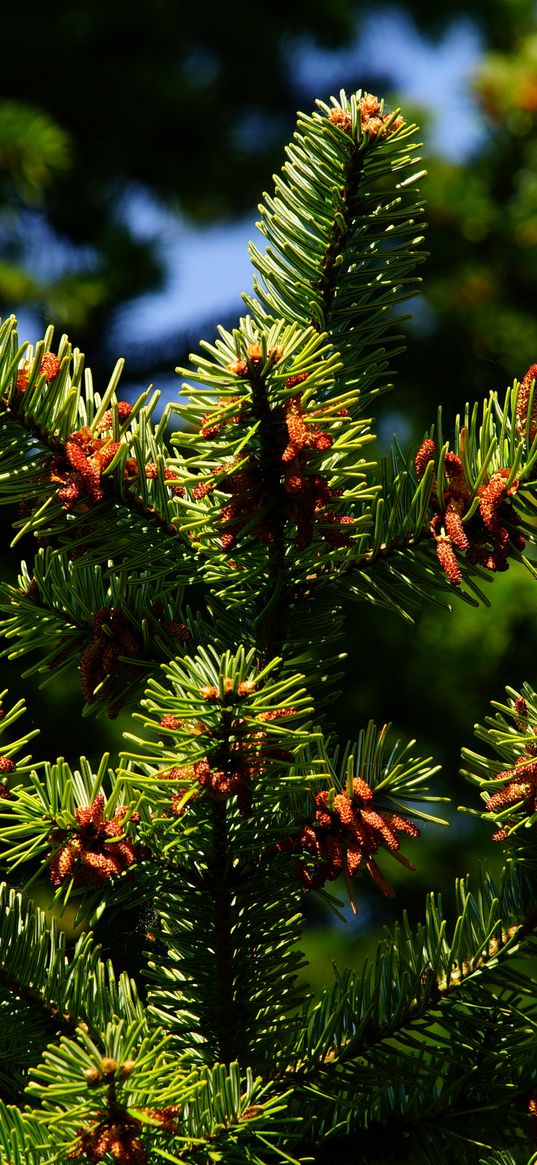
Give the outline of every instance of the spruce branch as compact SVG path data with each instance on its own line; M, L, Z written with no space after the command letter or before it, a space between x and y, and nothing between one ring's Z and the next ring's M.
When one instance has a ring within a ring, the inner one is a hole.
M125 705L139 697L152 670L156 671L161 663L192 642L195 619L182 608L183 593L176 580L154 577L151 571L134 573L106 571L98 564L88 565L85 558L71 561L47 548L39 551L34 560L31 574L23 562L18 587L2 585L0 607L7 614L0 624L7 641L15 640L15 646L7 646L2 653L9 658L18 658L30 652L39 657L23 674L42 673L45 677L43 685L77 664L86 713L92 710L105 711L112 717Z
M360 91L348 97L343 90L331 105L318 101L318 110L310 116L301 115L281 176L276 178L276 197L265 196L259 229L269 242L265 253L251 246L251 259L260 277L254 284L257 299L245 299L255 320L271 317L310 323L320 332L327 332L344 359L340 383L348 387L358 385L363 393L374 393L387 372L390 359L399 349L401 337L394 333L393 307L408 295L416 281L412 271L423 256L419 250L422 239L421 205L412 200L411 185L422 176L413 167L413 144L407 145L416 127L406 125L397 114L388 115L374 96Z
M412 129L369 94L342 94L300 121L282 175L261 209L267 251L251 250L257 275L248 315L193 356L184 398L153 424L156 397L144 392L132 406L118 398L119 364L102 395L64 337L54 352L52 330L35 349L20 349L13 319L0 328L0 494L6 503L20 502L15 541L30 533L41 546L15 586L2 588L7 655L34 654L29 669L54 677L77 665L88 710L137 703L137 723L119 763L31 764L23 753L30 735L1 747L0 841L4 866L47 876L55 910L76 899L81 919L135 904L144 914L146 995L104 963L88 933L68 952L57 925L5 887L0 901L0 1023L12 1001L22 1026L12 1073L0 1071L0 1086L19 1106L0 1101L0 1165L114 1161L122 1165L198 1165L211 1159L242 1165L361 1159L374 1165L450 1165L505 1153L518 1162L537 1112L536 1009L529 964L537 951L534 842L537 703L533 691L512 692L482 733L502 758L496 762L468 753L472 778L484 792L484 812L517 860L509 859L498 885L487 873L476 891L458 881L456 922L451 929L439 900L430 894L424 922L413 929L406 917L362 972L341 972L319 1001L308 996L299 949L302 897L342 874L354 909L357 877L365 872L389 895L382 854L410 868L422 821L434 821L426 781L437 769L371 723L344 749L319 727L321 699L333 700L343 592L411 612L427 598L483 601L481 583L509 565L533 537L537 447L536 364L499 404L496 394L456 422L454 439L445 442L441 418L411 459L396 446L384 465L371 458L369 406L382 389L400 340L394 306L413 293L421 254L421 206L413 194ZM195 581L203 595L199 617L183 607L183 589ZM166 424L177 415L187 427L167 442ZM23 711L17 704L0 722L1 735ZM30 1107L21 1108L20 1090L27 1079Z
M463 757L472 767L461 771L472 783L478 786L485 804L485 812L480 815L486 820L492 821L497 828L492 836L495 842L508 842L510 851L517 855L518 860L534 865L536 857L533 828L537 819L537 773L536 754L537 700L535 692L529 684L524 684L521 694L508 686L506 703L491 702L497 713L486 718L484 725L475 725L476 736L495 752L496 757L485 756L467 748L463 749Z
M54 329L50 329L34 351L27 345L19 349L15 318L9 318L0 328L0 422L2 437L0 456L0 502L21 505L16 541L28 533L63 544L70 553L90 550L94 561L104 562L121 554L130 567L152 559L151 553L160 545L163 553L159 569L153 555L153 568L159 573L168 570L182 571L185 581L192 576L188 541L180 536L176 527L177 501L182 495L181 468L175 457L173 468L168 465L162 447L162 428L150 422L159 394L142 393L133 406L117 399L116 391L123 364L120 360L102 396L94 390L90 370L83 375L83 356L62 337L56 355L50 351ZM144 535L147 554L141 554L139 539ZM132 535L137 531L137 544L132 547ZM108 538L103 541L103 529L109 528ZM97 509L99 513L98 531L95 524ZM163 544L162 530L169 535Z
M537 449L536 435L531 429L531 407L521 384L516 380L501 402L494 391L484 402L479 416L479 405L467 406L463 419L456 417L452 442L444 441L441 415L436 430L432 427L413 458L404 455L396 442L390 459L381 464L379 489L370 506L372 534L363 536L368 548L353 547L346 564L340 566L347 593L396 609L407 618L427 599L445 605L444 596L456 594L471 605L489 602L480 585L498 571L507 570L511 558L520 561L535 575L533 563L522 553L526 543L534 544L535 501L533 492Z
M100 950L88 931L77 940L75 948L68 956L65 935L54 918L51 922L39 907L24 900L20 894L3 883L0 887L0 981L4 998L12 1001L11 1006L17 1008L17 999L29 1008L30 1014L41 1016L45 1022L41 1032L45 1037L43 1044L55 1033L72 1033L78 1023L83 1022L97 1035L115 1015L138 1021L143 1020L143 1009L134 983L124 972L117 978L110 962L101 961ZM24 1068L29 1066L28 1048ZM30 1040L30 1053L35 1050ZM19 1010L19 1024L23 1017Z
M360 1129L367 1160L384 1160L382 1149L389 1128L401 1131L400 1155L419 1159L420 1131L433 1137L444 1124L448 1152L438 1160L451 1160L459 1136L461 1158L471 1160L464 1155L468 1128L473 1120L488 1148L498 1147L510 1127L515 1140L521 1133L521 1123L527 1102L527 1075L535 1072L535 1005L531 975L521 973L519 955L531 956L535 949L534 879L510 862L499 887L487 875L477 893L471 894L465 881L457 885L459 912L450 941L440 904L429 898L426 922L413 934L407 921L379 947L375 962L358 974L337 975L334 987L304 1013L302 1046L308 1052L289 1069L298 1076L299 1095L317 1097L316 1122L310 1143L312 1147L335 1135L331 1151L337 1151L340 1126L352 1131L354 1120ZM501 1109L500 1120L490 1120L492 1100ZM459 1118L461 1127L453 1142L450 1138ZM453 1058L453 1040L461 1055ZM511 1087L506 1090L506 1064Z

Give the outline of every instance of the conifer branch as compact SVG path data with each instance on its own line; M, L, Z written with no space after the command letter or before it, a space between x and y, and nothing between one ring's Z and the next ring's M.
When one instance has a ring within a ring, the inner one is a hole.
M0 1165L115 1161L120 1165L199 1165L209 1159L241 1165L333 1160L420 1165L517 1165L537 1113L536 1009L529 963L537 950L534 835L537 818L537 699L532 689L514 692L480 731L500 759L467 752L468 774L484 796L482 813L511 855L498 886L487 874L476 893L457 883L458 917L451 932L439 901L430 894L424 923L412 929L406 918L362 971L341 973L319 1001L308 998L299 951L302 896L342 877L354 911L360 875L390 897L389 863L412 869L422 821L441 823L429 810L428 779L437 768L370 722L343 750L319 729L321 702L333 699L343 592L411 614L423 601L457 594L474 604L485 599L480 587L534 539L537 412L534 364L500 404L495 393L456 422L452 443L444 441L441 418L411 459L396 447L385 465L370 457L371 425L363 411L382 389L401 340L393 307L413 293L421 254L421 204L415 199L410 127L369 93L343 94L300 121L281 177L261 208L267 251L251 250L257 277L248 315L192 356L183 398L153 424L155 397L143 392L133 406L118 398L119 364L102 395L64 337L53 352L51 329L35 349L19 348L13 319L0 327L0 501L22 504L15 541L30 533L41 545L15 586L1 588L8 656L34 655L29 668L55 679L76 665L87 707L115 712L127 702L140 708L119 764L31 763L24 751L32 732L15 740L6 734L23 709L0 710L0 854L4 866L46 876L54 911L76 899L79 917L95 921L107 910L135 905L144 918L147 995L102 961L89 933L68 954L57 924L5 886L0 892L0 1020L9 1036L21 1019L13 1065L0 1066L0 1092L18 1106L0 1102ZM183 588L195 581L202 596L199 616L183 607ZM184 425L167 445L164 431L173 415ZM31 1107L18 1107L25 1082Z

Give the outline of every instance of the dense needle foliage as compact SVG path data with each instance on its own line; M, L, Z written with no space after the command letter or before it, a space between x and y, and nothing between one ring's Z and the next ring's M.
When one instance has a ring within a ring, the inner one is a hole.
M510 1164L529 1160L536 1109L532 962L535 944L535 823L537 819L537 698L530 687L512 691L480 732L488 756L467 752L468 775L483 793L483 813L507 859L500 880L457 884L457 921L449 924L434 894L416 930L404 919L359 973L339 971L320 999L310 997L300 947L302 897L319 892L337 908L329 883L338 880L356 912L364 876L390 897L393 861L414 869L423 822L440 822L429 810L433 764L371 722L346 746L333 739L331 712L345 630L340 606L347 596L411 616L427 601L485 603L488 583L523 553L534 537L537 412L534 364L500 398L494 394L443 429L441 418L407 455L396 444L387 459L376 456L369 418L402 343L398 304L415 293L423 229L413 128L367 93L342 94L300 120L275 189L261 205L263 248L251 247L256 277L246 316L191 358L184 395L154 423L156 394L144 393L132 405L120 397L120 365L102 392L66 338L20 347L13 317L0 330L0 495L16 512L14 537L32 548L16 585L2 585L6 655L27 655L46 681L78 677L86 716L134 712L125 750L118 758L97 755L99 720L85 720L81 760L33 761L15 727L25 708L2 693L0 769L0 846L5 877L0 920L0 1165L90 1161L139 1165L326 1161ZM127 911L140 920L139 973L132 977L103 958L90 927ZM72 902L87 927L71 950L57 919ZM49 887L54 922L31 899L36 878Z

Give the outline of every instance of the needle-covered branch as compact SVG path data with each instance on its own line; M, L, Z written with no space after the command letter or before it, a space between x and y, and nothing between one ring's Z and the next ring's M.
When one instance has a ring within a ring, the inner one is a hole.
M0 502L13 507L14 545L25 539L19 582L1 586L5 658L28 657L28 669L52 683L76 674L84 712L138 708L119 762L100 752L97 727L85 736L77 762L59 740L56 761L34 762L25 754L33 731L14 737L23 701L7 710L0 695L0 861L8 880L27 878L22 895L7 883L0 891L0 1037L12 1050L0 1064L0 1165L163 1165L267 1165L365 1161L369 1165L526 1165L537 1117L536 1009L530 969L536 952L537 702L530 686L509 695L480 733L500 759L466 753L470 776L483 792L482 812L509 855L498 883L485 874L476 892L459 880L453 926L432 893L421 925L403 921L358 972L336 972L334 985L314 999L299 949L304 896L320 893L337 911L342 904L325 887L340 880L353 912L360 911L361 882L392 898L395 862L412 872L423 853L422 828L445 823L432 811L437 765L371 722L342 748L331 731L347 595L412 614L426 601L486 601L481 586L517 559L534 539L537 492L537 364L500 401L495 393L466 413L447 442L440 421L410 453L378 459L368 418L401 343L398 304L415 293L423 232L410 125L362 91L333 99L300 120L281 175L260 208L266 249L251 248L256 280L247 315L192 355L179 400L155 423L156 393L129 402L118 395L121 361L102 392L64 336L56 346L51 328L35 349L19 343L13 318L0 327ZM136 983L104 961L89 929L70 948L60 929L74 905L76 925L100 925L115 950L136 913ZM28 899L36 886L54 921Z

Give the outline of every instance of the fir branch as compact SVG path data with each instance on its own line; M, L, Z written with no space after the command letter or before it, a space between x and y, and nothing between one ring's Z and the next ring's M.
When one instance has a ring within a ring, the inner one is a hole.
M5 884L0 885L0 979L6 989L29 1004L32 1009L38 1008L56 1031L72 1032L79 1021L84 1021L93 1032L98 1033L114 1015L141 1020L143 1013L134 982L124 974L117 979L110 963L104 964L90 933L82 934L69 958L66 952L66 939L56 920L49 921L45 913L32 903L24 902L22 896Z
M159 394L143 393L133 406L117 400L116 391L123 363L119 362L103 395L94 392L91 374L87 369L82 390L83 358L77 350L73 352L65 336L61 339L57 357L50 350L54 329L49 330L34 352L26 344L19 350L15 318L9 318L0 329L0 386L2 443L0 453L0 502L20 502L23 509L15 542L26 533L61 541L72 551L91 550L101 563L123 551L129 560L129 539L125 537L125 511L129 512L131 525L137 522L138 538L149 529L148 551L153 549L162 528L169 538L165 554L166 569L182 570L185 580L193 575L189 542L177 531L177 500L184 493L180 481L182 470L176 456L171 467L167 462L161 424L154 428L150 420ZM104 519L96 538L95 518ZM108 540L102 537L108 523ZM26 350L31 356L20 362Z
M63 672L78 666L86 714L91 710L105 711L113 718L124 705L139 697L152 670L156 672L161 663L192 644L193 617L182 610L183 592L175 579L154 578L151 572L119 572L86 563L85 558L71 561L47 548L36 555L31 576L24 562L17 587L2 585L0 607L6 614L0 625L7 640L16 642L4 648L3 655L13 659L32 652L39 657L23 674L44 673L46 684Z
M520 560L534 574L534 564L522 553L526 542L535 542L533 483L537 458L537 438L535 432L530 441L520 414L520 385L516 380L501 403L494 391L483 403L480 417L477 403L455 420L453 442L443 441L442 418L438 418L437 432L432 428L413 459L406 457L395 443L391 458L382 462L378 493L370 506L372 533L364 536L365 547L356 544L336 566L348 593L398 610L407 617L426 600L443 603L443 595L456 594L470 604L489 603L480 586L497 571L507 569L510 559ZM330 575L333 566L326 564L318 573Z
M380 944L375 962L357 976L347 972L311 1011L305 1022L310 1027L302 1042L309 1049L305 1060L298 1058L291 1072L304 1077L368 1054L375 1045L393 1037L403 1038L406 1027L424 1019L434 1024L434 1015L464 994L467 985L471 990L483 980L494 983L501 968L501 981L506 988L509 984L507 961L519 951L521 945L535 938L537 915L533 903L533 877L510 862L504 871L502 883L498 887L487 873L475 895L469 892L466 880L458 882L456 888L460 914L454 925L451 944L447 937L441 906L431 895L428 901L426 925L420 925L414 936L406 919L395 931L394 937Z
M416 127L405 125L400 117L384 114L383 107L372 95L359 92L349 97L343 92L330 105L318 101L318 111L310 116L301 115L281 177L276 178L276 197L265 196L259 228L268 240L266 254L251 246L252 261L261 278L254 283L257 299L245 299L255 319L265 316L310 322L321 332L326 331L344 358L343 385L359 384L362 392L378 390L377 381L386 374L390 358L397 350L401 337L394 335L393 305L405 297L414 280L412 271L419 260L422 223L413 218L422 208L408 199L409 186L421 175L411 170L412 160L405 143ZM394 198L394 179L403 176Z

